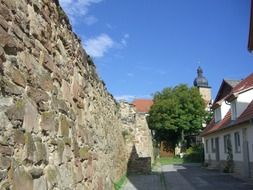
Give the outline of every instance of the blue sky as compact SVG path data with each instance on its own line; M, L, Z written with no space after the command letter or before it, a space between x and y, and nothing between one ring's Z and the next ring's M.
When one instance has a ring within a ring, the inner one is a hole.
M182 83L185 83L191 86L196 75L197 66L201 66L204 71L204 76L207 78L212 89L214 99L223 78L230 79L240 79L244 78L252 72L253 55L247 51L247 47L249 27L250 0L61 0L59 1L70 18L74 30L80 37L87 52L93 57L100 77L104 80L109 91L118 99L124 98L128 100L135 98L149 98L153 92L159 91L165 87L172 87Z

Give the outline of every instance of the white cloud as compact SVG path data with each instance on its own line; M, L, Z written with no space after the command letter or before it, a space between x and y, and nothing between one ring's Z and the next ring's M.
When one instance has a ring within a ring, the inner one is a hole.
M123 38L120 40L122 41L120 41L122 46L125 47L127 46L127 40L130 36L130 35L126 33L127 34L124 34Z
M89 7L93 4L99 3L103 0L59 0L60 3L63 8L66 12L70 18L70 20L74 23L75 23L77 18L84 17L84 22L85 20L86 19L92 19L92 22L85 22L85 23L89 25L96 23L93 21L98 20L93 16L87 16ZM92 18L89 18L90 17Z
M124 100L130 102L132 101L137 97L133 95L121 95L119 96L115 96L114 98L118 101Z
M152 99L151 95L121 95L117 96L114 96L114 98L118 101L124 100L128 102L132 102L134 99L141 98L145 98Z
M102 33L104 34L99 35L98 37L92 38L89 39L85 42L84 47L88 54L89 54L93 57L103 57L106 52L111 48L113 47L115 43L111 38L111 37L106 34Z
M92 15L90 16L88 16L84 18L84 22L89 26L97 22L99 20L97 18Z

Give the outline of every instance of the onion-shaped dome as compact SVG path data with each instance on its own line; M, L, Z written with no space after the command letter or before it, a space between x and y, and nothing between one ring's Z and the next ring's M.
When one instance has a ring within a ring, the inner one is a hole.
M208 83L207 79L203 76L203 71L200 66L199 68L198 66L197 72L198 76L195 78L194 82L194 86L199 87L208 87Z

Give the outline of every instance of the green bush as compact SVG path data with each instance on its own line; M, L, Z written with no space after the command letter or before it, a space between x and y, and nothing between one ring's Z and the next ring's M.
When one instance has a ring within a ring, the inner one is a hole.
M204 160L204 153L203 146L201 145L192 145L194 146L190 147L186 150L186 154L184 156L184 161L187 162L203 162Z

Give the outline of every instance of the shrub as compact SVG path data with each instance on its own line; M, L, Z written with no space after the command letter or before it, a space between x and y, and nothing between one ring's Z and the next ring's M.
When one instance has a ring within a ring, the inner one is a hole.
M204 153L203 146L201 145L192 145L194 146L190 147L186 150L186 154L184 156L184 161L189 162L203 162L204 160Z

